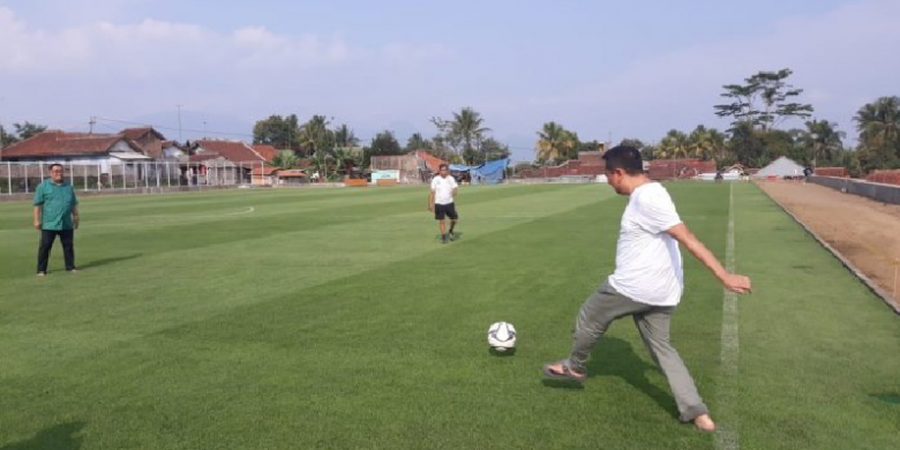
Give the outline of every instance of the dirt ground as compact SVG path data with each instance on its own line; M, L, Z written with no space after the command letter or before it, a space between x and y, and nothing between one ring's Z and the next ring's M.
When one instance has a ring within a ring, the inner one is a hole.
M824 240L840 252L862 272L881 287L890 296L895 290L895 267L900 261L900 205L883 204L864 197L844 193L819 185L780 181L776 182L760 182L759 186L771 196L788 209ZM894 302L900 305L900 300L895 297ZM900 296L900 285L896 291Z

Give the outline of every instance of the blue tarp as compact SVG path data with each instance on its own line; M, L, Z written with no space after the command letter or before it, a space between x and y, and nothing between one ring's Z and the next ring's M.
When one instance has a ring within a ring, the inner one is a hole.
M452 172L469 172L472 184L494 184L502 182L506 176L506 172L509 162L508 158L496 160L487 162L477 166L471 166L452 164L449 167Z

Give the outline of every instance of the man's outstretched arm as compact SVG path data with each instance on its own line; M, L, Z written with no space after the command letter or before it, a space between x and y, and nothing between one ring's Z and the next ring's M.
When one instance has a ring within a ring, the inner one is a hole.
M741 294L750 293L752 289L751 282L749 278L745 276L731 273L726 270L712 252L700 241L696 237L687 227L683 222L666 231L667 233L680 243L709 269L724 286L727 290Z

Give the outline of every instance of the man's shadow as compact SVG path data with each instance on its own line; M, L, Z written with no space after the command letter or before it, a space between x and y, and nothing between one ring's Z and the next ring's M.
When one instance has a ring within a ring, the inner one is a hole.
M137 254L127 255L116 257L102 259L90 261L84 264L78 266L78 268L82 270L104 266L139 258L144 255L139 253Z
M603 337L597 342L588 364L588 378L610 376L621 378L629 384L654 400L660 407L668 412L675 418L679 417L677 406L671 394L651 383L647 376L648 371L661 371L655 364L646 362L639 357L629 342L613 337ZM544 385L557 388L584 389L581 383L543 379Z
M83 439L77 435L87 425L83 422L72 422L54 426L38 432L34 437L25 441L16 442L0 447L0 450L44 450L48 449L61 450L78 450L81 448Z

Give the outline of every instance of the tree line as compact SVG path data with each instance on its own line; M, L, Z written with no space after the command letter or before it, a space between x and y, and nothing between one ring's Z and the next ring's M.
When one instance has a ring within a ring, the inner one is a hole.
M646 160L659 159L694 158L715 161L720 168L739 163L749 167L761 167L783 155L801 163L819 167L830 166L846 167L852 176L860 176L874 169L900 169L900 97L892 96L882 97L860 107L853 119L858 137L856 147L845 146L846 132L840 130L835 122L813 118L814 109L812 105L796 101L804 91L787 82L793 71L786 68L775 72L761 71L745 79L743 83L723 86L725 103L713 106L716 116L731 119L730 127L723 131L700 124L688 131L672 129L657 142L649 143L637 138L626 138L618 144L639 148ZM556 163L576 157L580 143L576 134L553 122L547 122L538 133L536 148L536 164ZM782 125L792 119L802 120L803 126L785 129Z
M725 131L699 124L692 130L671 130L659 140L651 142L637 138L625 138L618 144L638 147L645 159L695 158L715 161L720 168L739 163L749 167L761 167L783 155L803 164L846 167L853 176L860 176L871 170L900 168L900 96L886 96L861 106L853 118L858 144L854 147L845 145L846 134L835 122L813 118L814 106L799 101L804 91L789 83L791 68L775 71L761 71L744 79L742 83L725 85L721 94L725 101L712 107L718 117L732 119ZM364 144L346 123L336 124L333 118L318 114L301 123L297 115L272 115L256 122L253 128L253 143L271 145L281 150L274 163L283 169L296 167L304 160L304 165L325 174L344 173L347 165L366 168L372 156L400 155L417 150L426 150L438 157L452 162L473 165L510 156L510 147L492 136L483 116L471 107L463 107L446 118L433 117L429 120L436 129L431 137L415 132L402 145L391 130L382 130ZM545 122L536 133L533 165L551 165L577 158L579 152L597 150L604 144L596 139L582 141L577 134L555 121ZM0 143L4 147L44 131L46 126L25 122L15 124L12 132L0 126ZM799 119L803 127L783 128L784 123L796 123Z

